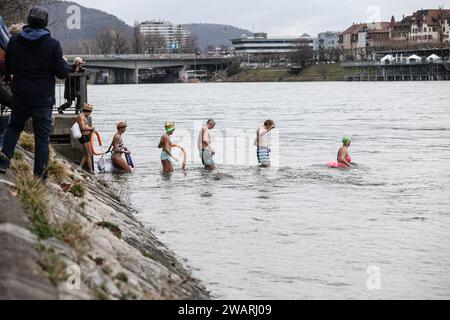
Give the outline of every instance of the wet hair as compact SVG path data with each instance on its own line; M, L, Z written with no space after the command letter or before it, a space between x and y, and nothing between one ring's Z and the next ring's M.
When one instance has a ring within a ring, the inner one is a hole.
M208 125L211 124L215 125L216 124L215 120L211 119L208 119L207 123Z
M128 128L126 127L128 126L126 122L119 122L119 124L118 122L116 126L117 130L119 130L124 128Z
M267 120L266 122L265 120L264 126L267 127L274 126L275 124L273 120Z

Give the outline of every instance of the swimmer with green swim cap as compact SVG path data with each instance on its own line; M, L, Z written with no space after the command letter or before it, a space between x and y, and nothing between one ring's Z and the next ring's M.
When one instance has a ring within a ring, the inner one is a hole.
M342 140L343 146L339 149L337 159L338 163L344 165L348 167L352 167L351 162L353 161L352 160L350 156L349 149L351 145L351 138L347 135L345 135Z
M170 139L170 136L172 136L175 130L175 123L169 122L167 122L164 127L166 132L161 138L158 148L162 149L161 156L161 161L163 168L163 172L167 174L171 173L174 171L172 163L172 160L177 161L179 161L173 157L171 153L171 150L173 145Z
M350 146L351 142L351 138L350 137L346 135L346 136L343 137L342 141L345 147L346 146Z

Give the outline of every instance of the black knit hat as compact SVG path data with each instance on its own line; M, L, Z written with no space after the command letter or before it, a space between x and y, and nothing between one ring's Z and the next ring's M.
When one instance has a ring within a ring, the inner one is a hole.
M30 10L27 21L28 25L32 28L43 28L47 27L48 23L48 12L40 8L34 8Z

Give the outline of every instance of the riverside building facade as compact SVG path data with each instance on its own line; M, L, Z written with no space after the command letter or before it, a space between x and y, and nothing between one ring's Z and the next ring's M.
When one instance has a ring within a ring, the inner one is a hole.
M390 22L366 23L354 24L343 33L343 48L349 50L370 47L384 47L432 45L449 43L450 21L450 9L428 9L414 12L412 15L404 17L398 22L393 16Z
M313 47L314 39L308 35L303 35L299 37L268 37L267 33L255 33L253 37L249 37L244 35L240 38L231 40L235 54L240 57L250 57L278 55L285 55L299 50L299 48L306 47Z
M168 49L177 49L185 45L189 40L191 36L190 31L185 28L181 25L174 24L170 22L166 21L158 20L153 20L149 21L143 22L140 25L140 30L142 35L157 35L162 36L165 40Z

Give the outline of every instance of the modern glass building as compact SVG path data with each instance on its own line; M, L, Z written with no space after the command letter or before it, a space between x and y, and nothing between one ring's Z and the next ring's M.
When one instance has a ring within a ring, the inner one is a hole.
M285 54L297 51L300 47L313 47L314 39L307 35L303 35L299 37L268 37L266 33L256 33L252 38L244 35L240 38L236 39L231 39L236 56L263 55L268 55Z

